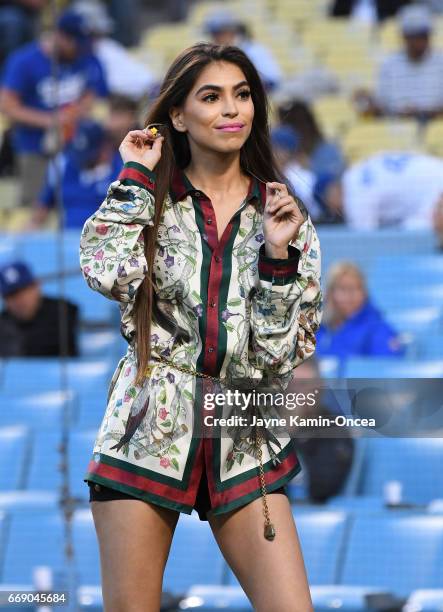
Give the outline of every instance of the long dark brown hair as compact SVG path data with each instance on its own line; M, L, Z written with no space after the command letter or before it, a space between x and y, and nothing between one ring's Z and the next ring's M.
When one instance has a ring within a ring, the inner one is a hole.
M271 148L268 119L269 113L269 101L257 70L244 52L236 46L220 45L204 42L198 42L180 53L167 71L158 95L150 107L145 118L144 127L153 123L162 124L161 132L165 137L163 142L161 158L155 168L156 180L154 193L155 201L154 225L143 228L144 246L148 272L137 292L134 307L136 338L137 370L135 385L141 385L145 379L151 353L150 339L153 295L153 284L151 276L155 254L155 243L164 203L168 193L175 165L182 170L189 165L191 158L190 149L186 133L175 130L169 115L170 109L175 106L181 106L204 68L211 63L217 61L225 61L236 65L242 70L249 85L254 106L254 116L251 133L240 152L240 163L242 170L246 173L250 172L263 181L275 181L287 184L289 195L294 195L288 180L281 174Z

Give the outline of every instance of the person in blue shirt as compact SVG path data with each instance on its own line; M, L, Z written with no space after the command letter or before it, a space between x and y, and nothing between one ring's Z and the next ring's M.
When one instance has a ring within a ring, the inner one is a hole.
M61 178L61 194L64 212L63 219L63 225L67 228L81 228L89 216L98 208L105 197L108 186L118 175L123 165L120 154L112 145L107 134L102 125L94 121L89 123L85 121L79 128L73 142L67 147L66 151L58 155L48 166L45 183L39 195L34 222L37 227L44 222L50 210L56 206L57 173Z
M385 321L380 311L370 300L363 274L357 266L351 262L342 261L335 264L329 269L327 285L325 295L325 305L322 323L316 335L317 339L316 350L317 356L336 356L341 359L352 356L388 356L403 355L405 349L398 334L389 323Z
M102 66L91 50L91 39L87 23L82 16L68 9L59 18L55 32L23 46L9 56L2 74L0 96L0 109L13 122L12 145L17 158L19 175L21 186L20 205L27 206L35 199L35 194L40 188L45 174L48 157L56 152L58 142L55 137L56 111L59 112L62 145L70 140L75 130L75 124L89 113L96 97L107 97L108 90ZM56 75L52 72L56 66Z
M64 211L63 219L65 228L81 228L89 216L95 212L105 198L108 186L118 175L123 165L119 149L119 145L126 134L137 127L137 116L138 104L133 100L116 94L110 98L108 115L103 125L93 120L82 120L73 139L66 147L64 151L49 164L44 185L34 206L33 217L29 229L37 229L45 223L51 210L57 207L57 178L60 177L62 203Z

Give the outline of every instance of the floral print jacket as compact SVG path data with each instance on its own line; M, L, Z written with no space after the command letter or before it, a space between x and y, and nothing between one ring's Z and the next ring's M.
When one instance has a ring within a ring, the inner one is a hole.
M158 360L161 356L176 364L215 376L260 380L266 371L286 386L294 368L313 353L322 312L320 281L321 260L318 236L309 215L288 248L289 259L275 259L265 256L262 209L265 203L265 185L251 175L249 192L219 239L213 206L208 196L194 188L182 170L176 168L161 216L152 275L155 288L151 338L151 363L144 383L140 388L134 384L136 372L136 342L133 311L136 292L148 272L144 249L143 227L154 224L154 199L155 173L135 162L126 162L117 180L110 184L106 197L98 210L84 223L80 244L80 263L83 275L90 288L119 303L121 312L121 332L128 343L127 351L118 364L110 383L107 405L84 480L100 483L180 511L191 513L201 470L206 466L211 502L215 512L224 512L260 495L256 452L247 441L226 437L206 439L197 435L196 418L202 408L201 379ZM287 482L301 469L290 438L277 436L278 452L273 452L269 443L263 447L263 458L267 485L270 490Z

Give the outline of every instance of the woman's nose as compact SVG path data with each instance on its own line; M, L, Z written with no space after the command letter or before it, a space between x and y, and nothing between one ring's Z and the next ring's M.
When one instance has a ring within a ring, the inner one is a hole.
M224 114L237 114L238 112L236 103L235 99L227 99L224 106L223 113Z

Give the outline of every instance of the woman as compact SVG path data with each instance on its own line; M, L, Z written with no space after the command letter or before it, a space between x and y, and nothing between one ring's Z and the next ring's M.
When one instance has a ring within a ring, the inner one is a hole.
M317 351L320 356L329 355L334 355L342 359L351 356L378 356L401 355L405 351L396 331L386 322L378 309L371 303L363 274L357 266L351 262L342 261L335 264L329 269L327 282L325 311L322 324L317 335Z
M292 369L313 353L321 315L319 240L311 221L289 192L277 170L269 142L268 103L259 75L246 55L236 47L199 43L183 51L168 69L158 97L147 115L146 126L156 123L161 137L146 129L130 131L120 146L124 167L117 180L110 184L106 200L86 222L81 236L80 263L88 286L121 303L122 332L129 345L114 374L108 394L108 405L84 480L91 483L91 506L100 545L104 602L106 610L125 610L130 597L143 610L158 610L164 570L179 512L191 513L194 507L209 524L222 551L256 610L312 610L308 584L290 505L283 486L301 470L291 438L277 439L277 453L267 438L262 451L263 473L259 467L261 445L232 433L235 439L201 436L199 428L205 410L199 373L218 378L259 380L266 373L287 385ZM277 533L273 538L269 515ZM114 499L106 505L99 499ZM265 532L261 516L265 513Z

